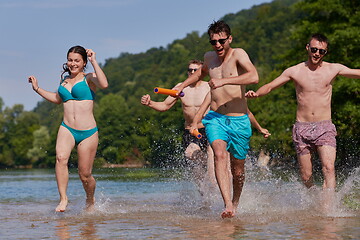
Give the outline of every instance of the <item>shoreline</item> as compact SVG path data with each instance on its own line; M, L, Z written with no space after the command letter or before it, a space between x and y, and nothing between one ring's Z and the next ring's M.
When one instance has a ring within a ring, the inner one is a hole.
M102 165L102 168L142 168L146 166L148 165L144 163L130 163L118 164L114 164L106 163Z

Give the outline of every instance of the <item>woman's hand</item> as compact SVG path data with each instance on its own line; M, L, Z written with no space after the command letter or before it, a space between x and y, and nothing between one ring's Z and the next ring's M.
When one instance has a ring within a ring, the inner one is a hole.
M88 58L91 63L96 62L96 53L91 49L86 49L86 51Z
M37 78L36 80L35 76L29 76L28 78L28 82L32 84L32 86L33 90L37 92L39 88Z

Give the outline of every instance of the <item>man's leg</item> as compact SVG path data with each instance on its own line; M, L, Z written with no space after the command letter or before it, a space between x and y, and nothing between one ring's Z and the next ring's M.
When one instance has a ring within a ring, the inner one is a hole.
M300 171L301 178L305 186L308 188L312 187L314 185L313 183L312 170L311 153L303 154L304 155L299 154L297 155Z
M246 160L242 159L243 160L237 159L231 155L230 156L231 163L231 167L233 186L233 197L232 201L234 209L234 213L238 206L240 197L244 183L245 179L245 174L244 165L245 161Z
M214 165L214 154L212 149L210 145L207 148L207 176L212 186L216 186L216 181Z
M228 155L226 149L227 143L222 140L218 139L212 142L212 147L214 152L215 174L218 185L224 202L225 208L221 215L223 218L232 217L234 216L234 211L232 202L231 198L230 179L230 175L228 169L228 160L229 162Z
M322 170L324 178L323 189L328 189L335 190L336 185L335 166L336 152L336 148L335 148L331 146L323 145L325 146L320 146L317 148L318 152L322 165Z
M317 148L318 152L322 165L322 170L324 178L323 189L323 194L322 205L325 212L331 211L334 208L336 204L335 199L335 193L336 183L335 168L336 148L331 146L324 145Z
M206 165L207 161L206 157L206 153L202 152L200 146L194 143L190 143L186 149L185 150L185 157L191 161L189 168L191 171L192 178L197 186L201 195L204 195L204 191L202 185L204 181L206 173Z

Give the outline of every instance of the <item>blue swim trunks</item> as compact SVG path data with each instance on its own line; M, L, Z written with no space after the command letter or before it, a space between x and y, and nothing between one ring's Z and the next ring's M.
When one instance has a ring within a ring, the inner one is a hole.
M227 143L227 149L235 158L240 159L245 159L248 151L249 147L250 138L252 134L251 124L249 118L247 114L242 116L226 116L210 110L208 114L203 118L202 122L204 125L206 130L206 134L211 145L216 139L221 139Z

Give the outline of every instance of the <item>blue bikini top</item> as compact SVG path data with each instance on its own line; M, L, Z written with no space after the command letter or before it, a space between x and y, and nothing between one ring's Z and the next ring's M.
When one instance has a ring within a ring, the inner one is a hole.
M72 87L71 92L62 85L62 84L66 78L66 77L62 80L58 89L58 93L61 98L63 102L67 102L69 100L74 100L78 101L85 100L94 100L95 98L95 94L90 88L86 81L86 77L84 75L84 79L82 81L78 82Z

